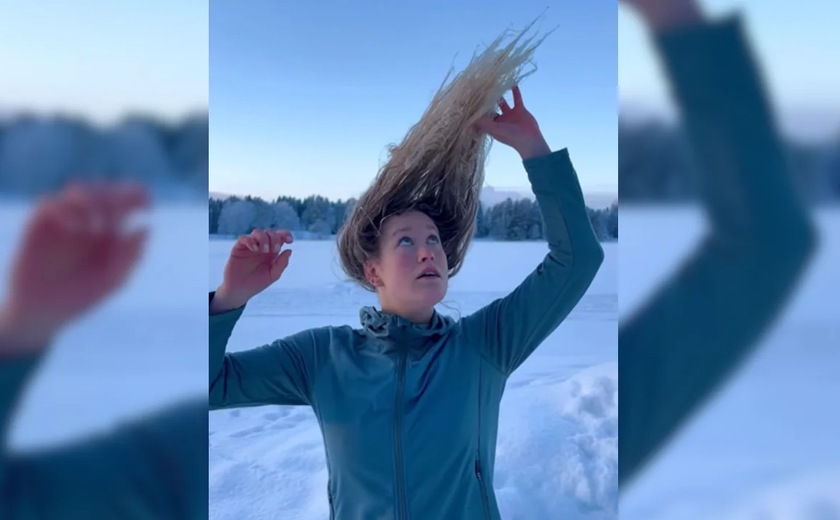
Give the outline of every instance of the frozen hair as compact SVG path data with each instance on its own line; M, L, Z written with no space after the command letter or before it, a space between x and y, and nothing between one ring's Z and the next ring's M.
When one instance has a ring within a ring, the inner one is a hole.
M479 197L484 181L485 163L492 141L488 135L475 129L475 125L482 117L494 112L504 94L523 79L537 70L531 56L546 36L535 41L534 35L525 39L525 34L534 26L537 19L517 34L508 29L481 52L476 52L465 69L449 81L453 71L449 71L419 122L411 128L400 144L389 146L388 160L381 168L371 185L356 203L338 234L337 243L342 268L349 277L367 290L376 290L365 275L365 263L378 257L380 232L387 218L413 211L423 212L431 218L438 228L442 246L448 262L449 276L455 276L460 270L475 230L476 217L480 206ZM510 40L506 45L501 44L509 36ZM526 65L531 65L530 70L524 71Z

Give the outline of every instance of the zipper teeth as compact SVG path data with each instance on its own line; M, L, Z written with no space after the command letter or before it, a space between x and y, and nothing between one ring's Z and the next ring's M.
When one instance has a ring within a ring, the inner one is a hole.
M482 368L479 362L478 371L478 379L477 402L477 422L476 420L477 428L477 457L480 457L481 443L481 398L482 376ZM477 461L478 464L478 458Z
M405 353L401 353L399 363L399 375L398 388L396 397L395 416L395 444L397 460L398 509L398 518L407 519L407 514L405 502L404 482L401 437L401 407L402 395L404 391L405 367Z
M488 496L482 475L481 468L481 400L482 378L483 373L481 364L479 362L478 369L477 414L477 441L478 445L476 454L475 465L475 472L480 488L486 520L491 520L491 516Z
M485 516L487 520L491 520L491 516L488 495L484 481L481 473L480 460L481 459L477 458L475 467L476 475L479 483L482 496L482 500L484 508Z

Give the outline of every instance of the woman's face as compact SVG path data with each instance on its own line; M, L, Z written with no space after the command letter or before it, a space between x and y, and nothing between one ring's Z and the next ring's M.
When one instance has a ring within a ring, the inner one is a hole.
M388 218L382 227L379 242L379 258L368 263L367 276L377 289L384 312L397 313L409 318L416 315L421 320L431 315L431 311L445 296L448 284L448 268L447 261L436 226L430 217L420 211L413 211Z

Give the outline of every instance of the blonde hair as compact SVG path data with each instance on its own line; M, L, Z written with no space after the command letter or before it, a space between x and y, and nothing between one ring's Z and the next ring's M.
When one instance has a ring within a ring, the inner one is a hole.
M450 278L460 271L475 230L475 224L480 205L479 198L484 181L485 163L492 141L486 133L480 132L473 127L482 117L493 112L504 94L523 79L537 71L531 57L547 34L535 42L535 37L524 38L539 18L517 34L508 29L480 53L474 53L470 63L448 83L452 69L448 73L419 122L411 128L400 144L389 146L389 157L366 192L360 197L338 234L337 242L342 268L349 277L368 290L376 290L365 276L365 263L378 257L380 232L386 218L415 210L427 214L438 227L442 246L447 258ZM502 42L511 34L512 40L502 47ZM526 64L531 64L531 70L523 72Z

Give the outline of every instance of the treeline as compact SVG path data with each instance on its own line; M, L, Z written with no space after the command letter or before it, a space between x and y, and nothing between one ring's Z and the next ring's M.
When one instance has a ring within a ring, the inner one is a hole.
M356 201L352 199L345 201L332 201L320 196L313 196L303 199L288 197L279 197L272 202L254 197L218 199L212 197L209 201L209 234L230 235L248 234L255 228L276 228L299 232L313 238L325 238L335 235L346 220ZM482 205L476 223L476 237L504 241L541 240L545 238L543 221L537 203L526 198L516 201L509 199L503 202L489 207ZM596 209L588 208L591 223L600 240L613 241L618 239L618 205L614 204L608 208Z
M64 116L47 117L22 114L0 121L0 195L15 197L32 197L61 188L69 180L95 181L104 180L129 180L141 182L161 197L202 199L207 196L209 168L208 161L209 146L207 113L202 113L171 123L149 116L130 116L109 127L97 127L79 118Z
M642 124L629 124L623 121L619 125L619 186L620 200L624 202L683 202L695 200L697 196L697 187L694 181L695 168L686 137L679 126L673 126L654 121ZM840 198L840 130L834 142L823 145L808 145L789 141L785 143L788 157L798 186L805 197L814 202L837 202Z

